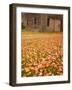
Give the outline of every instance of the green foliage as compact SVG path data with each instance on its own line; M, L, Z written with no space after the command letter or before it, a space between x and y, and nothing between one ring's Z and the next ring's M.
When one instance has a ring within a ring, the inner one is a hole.
M55 70L57 69L51 66L50 65L47 69L47 72L55 75L57 71Z

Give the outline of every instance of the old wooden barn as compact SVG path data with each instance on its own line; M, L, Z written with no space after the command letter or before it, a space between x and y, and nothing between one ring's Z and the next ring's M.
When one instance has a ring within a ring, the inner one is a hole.
M29 13L22 13L21 20L22 18L22 30L33 31L47 32L62 32L63 30L63 15L59 15L47 14L43 14Z

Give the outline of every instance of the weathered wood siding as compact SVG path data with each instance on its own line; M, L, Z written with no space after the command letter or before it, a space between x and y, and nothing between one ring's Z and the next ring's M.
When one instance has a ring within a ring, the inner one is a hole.
M41 14L37 14L27 13L25 14L26 13L22 14L22 23L26 30L33 31L43 31L43 32L47 31L51 32L49 31L63 31L63 24L62 26L63 22L62 24L63 19L61 15L61 17L57 15L55 17L55 15Z

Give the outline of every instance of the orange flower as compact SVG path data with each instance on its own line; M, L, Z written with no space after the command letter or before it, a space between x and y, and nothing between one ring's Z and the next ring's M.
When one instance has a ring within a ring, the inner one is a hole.
M27 72L31 71L29 69L29 67L25 67L25 71Z
M63 72L63 37L62 33L57 33L59 34L55 33L50 33L52 34L48 33L50 34L46 33L48 34L43 33L41 36L38 32L38 36L37 34L32 35L31 33L29 38L29 35L28 37L29 33L28 35L24 35L24 33L22 33L22 40L21 45L22 49L21 47L22 54L21 52L22 58L22 66L23 64L22 70L25 70L26 72L30 72L34 71L33 72L34 77L37 73L38 76L48 76L46 75L50 76L55 74L49 72L49 73L47 72L45 68L49 68L47 67L52 66L55 68L56 68L57 72L56 71L57 75L61 75Z

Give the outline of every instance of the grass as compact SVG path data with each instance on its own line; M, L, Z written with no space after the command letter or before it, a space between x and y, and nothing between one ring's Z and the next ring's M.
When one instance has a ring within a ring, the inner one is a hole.
M26 31L22 31L22 34L28 34L26 35L35 34L53 34L56 33L54 34L63 33L61 32L41 32L33 31L35 32Z

